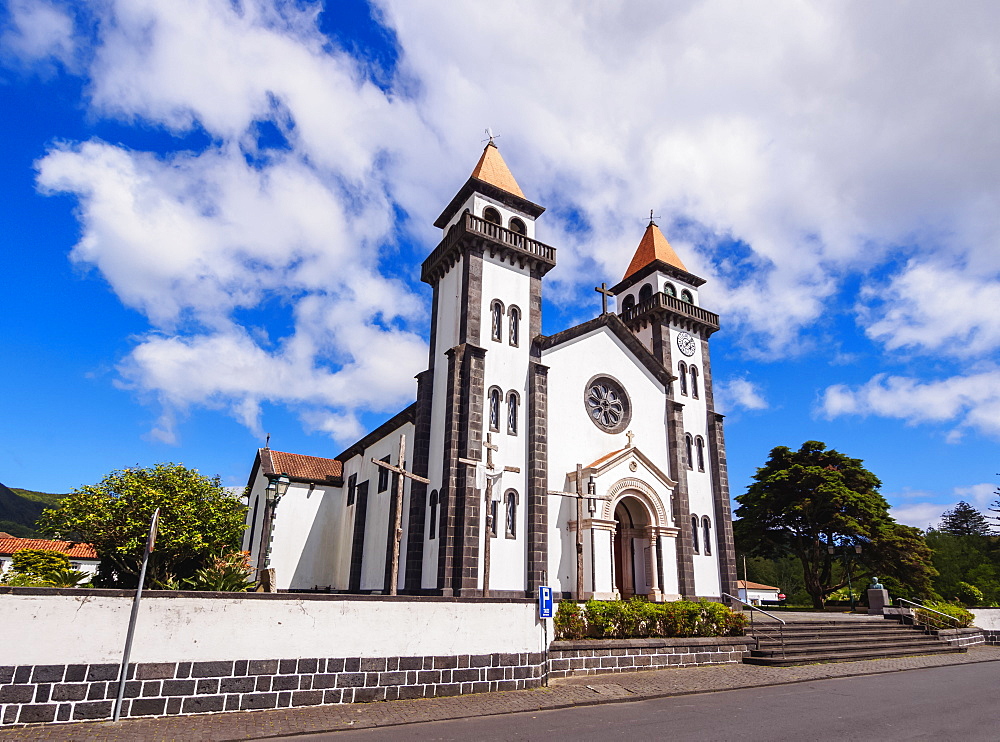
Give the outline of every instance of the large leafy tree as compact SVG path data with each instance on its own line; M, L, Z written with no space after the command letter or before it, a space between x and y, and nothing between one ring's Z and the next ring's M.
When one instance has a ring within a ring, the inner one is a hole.
M51 535L92 543L102 561L98 579L104 586L131 587L137 583L151 518L156 508L161 508L158 535L148 566L148 578L151 584L162 584L191 576L213 557L236 550L244 530L245 506L223 488L218 477L210 478L180 464L162 463L149 468L130 468L114 471L97 484L80 487L62 500L58 508L44 510L38 526Z
M889 505L879 492L881 481L863 466L860 459L851 458L817 441L807 441L796 451L780 445L772 450L765 465L758 470L746 492L736 498L740 505L734 527L738 541L752 554L769 557L791 554L801 562L805 587L815 607L822 608L829 595L847 585L847 574L841 563L845 550L852 556L855 567L854 578L860 580L875 575L892 577L918 595L928 595L933 574L930 552L919 530L896 523L888 513ZM861 546L861 554L853 553L856 546Z

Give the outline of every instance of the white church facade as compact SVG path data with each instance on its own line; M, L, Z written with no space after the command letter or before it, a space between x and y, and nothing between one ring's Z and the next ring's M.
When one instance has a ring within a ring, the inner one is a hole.
M417 376L416 402L332 459L259 449L250 478L248 520L244 543L258 569L273 568L276 589L464 596L530 597L547 584L561 597L612 599L641 595L656 601L735 594L736 578L722 418L714 409L708 339L719 327L718 316L700 306L698 291L704 280L688 272L652 219L621 282L612 288L618 309L548 337L541 334L543 276L556 265L556 249L536 240L535 224L544 209L526 199L491 140L470 177L435 222L444 237L423 263L421 278L433 288L428 368ZM399 500L398 470L405 471Z

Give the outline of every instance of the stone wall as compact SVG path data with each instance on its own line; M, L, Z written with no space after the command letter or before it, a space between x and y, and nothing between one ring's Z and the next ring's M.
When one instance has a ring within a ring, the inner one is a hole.
M982 630L975 627L968 628L941 630L935 632L938 638L954 646L963 647L976 645L985 643L986 639Z
M610 640L555 641L550 645L549 660L549 677L553 679L575 675L586 675L646 670L693 665L740 663L756 643L752 637L712 637L708 638L658 638Z
M130 664L121 717L173 715L418 698L537 687L542 683L544 654L532 653L443 656L313 658ZM111 664L0 666L0 721L1 725L109 719L118 689L118 665Z

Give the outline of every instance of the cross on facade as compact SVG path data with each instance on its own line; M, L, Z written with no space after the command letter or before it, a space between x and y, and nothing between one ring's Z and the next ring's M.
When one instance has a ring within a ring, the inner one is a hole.
M630 430L625 433L628 441L627 445L629 448L633 447L633 440L636 434Z
M396 595L397 591L400 545L402 534L401 521L403 498L404 478L409 478L429 485L430 480L405 470L405 460L406 442L405 435L400 435L398 458L399 465L393 465L388 462L378 460L373 457L371 462L398 475L394 497L394 503L395 517L388 591L388 595Z
M607 289L606 282L602 282L601 287L595 287L595 291L602 295L602 315L607 314L608 312L608 298L615 295L613 292Z
M548 491L548 495L571 497L577 500L576 550L577 554L576 577L576 601L584 601L584 586L583 567L584 557L583 534L583 500L587 499L591 501L602 500L610 500L610 497L599 497L594 493L590 492L585 496L583 492L582 477L582 465L577 464L576 471L576 492Z
M491 433L487 433L486 439L482 444L487 453L485 467L487 471L484 493L485 517L484 521L486 529L484 536L484 567L482 596L488 598L491 561L491 535L493 528L492 506L494 481L500 478L503 472L521 473L519 467L504 466L500 471L493 473L496 469L493 459L493 453L499 450L499 446L493 443ZM478 466L484 462L465 458L459 458L458 461L469 465Z

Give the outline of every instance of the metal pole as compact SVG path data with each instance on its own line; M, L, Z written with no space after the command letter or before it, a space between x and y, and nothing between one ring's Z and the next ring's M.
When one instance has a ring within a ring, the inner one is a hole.
M855 609L855 601L853 592L851 576L852 568L852 563L851 556L848 552L847 557L847 573L849 592L849 596L852 614Z
M158 507L152 517L146 548L143 557L138 584L133 602L122 661L119 674L118 692L113 711L113 722L119 722L127 675L127 671L138 613L149 556L153 548L155 540L160 509Z
M390 574L389 595L395 596L397 592L400 546L402 533L401 522L403 499L404 475L400 472L397 476L397 486L394 494L395 508L394 525ZM401 472L406 467L404 462L406 445L405 436L400 436L398 465Z
M489 597L489 587L491 563L491 548L493 521L492 514L492 493L493 481L491 476L487 473L487 482L485 490L485 516L484 521L485 525L484 534L484 565L482 597Z
M576 601L584 601L584 571L583 516L582 465L578 464L577 467L576 490L577 494L577 520L576 547L577 551L576 590Z

